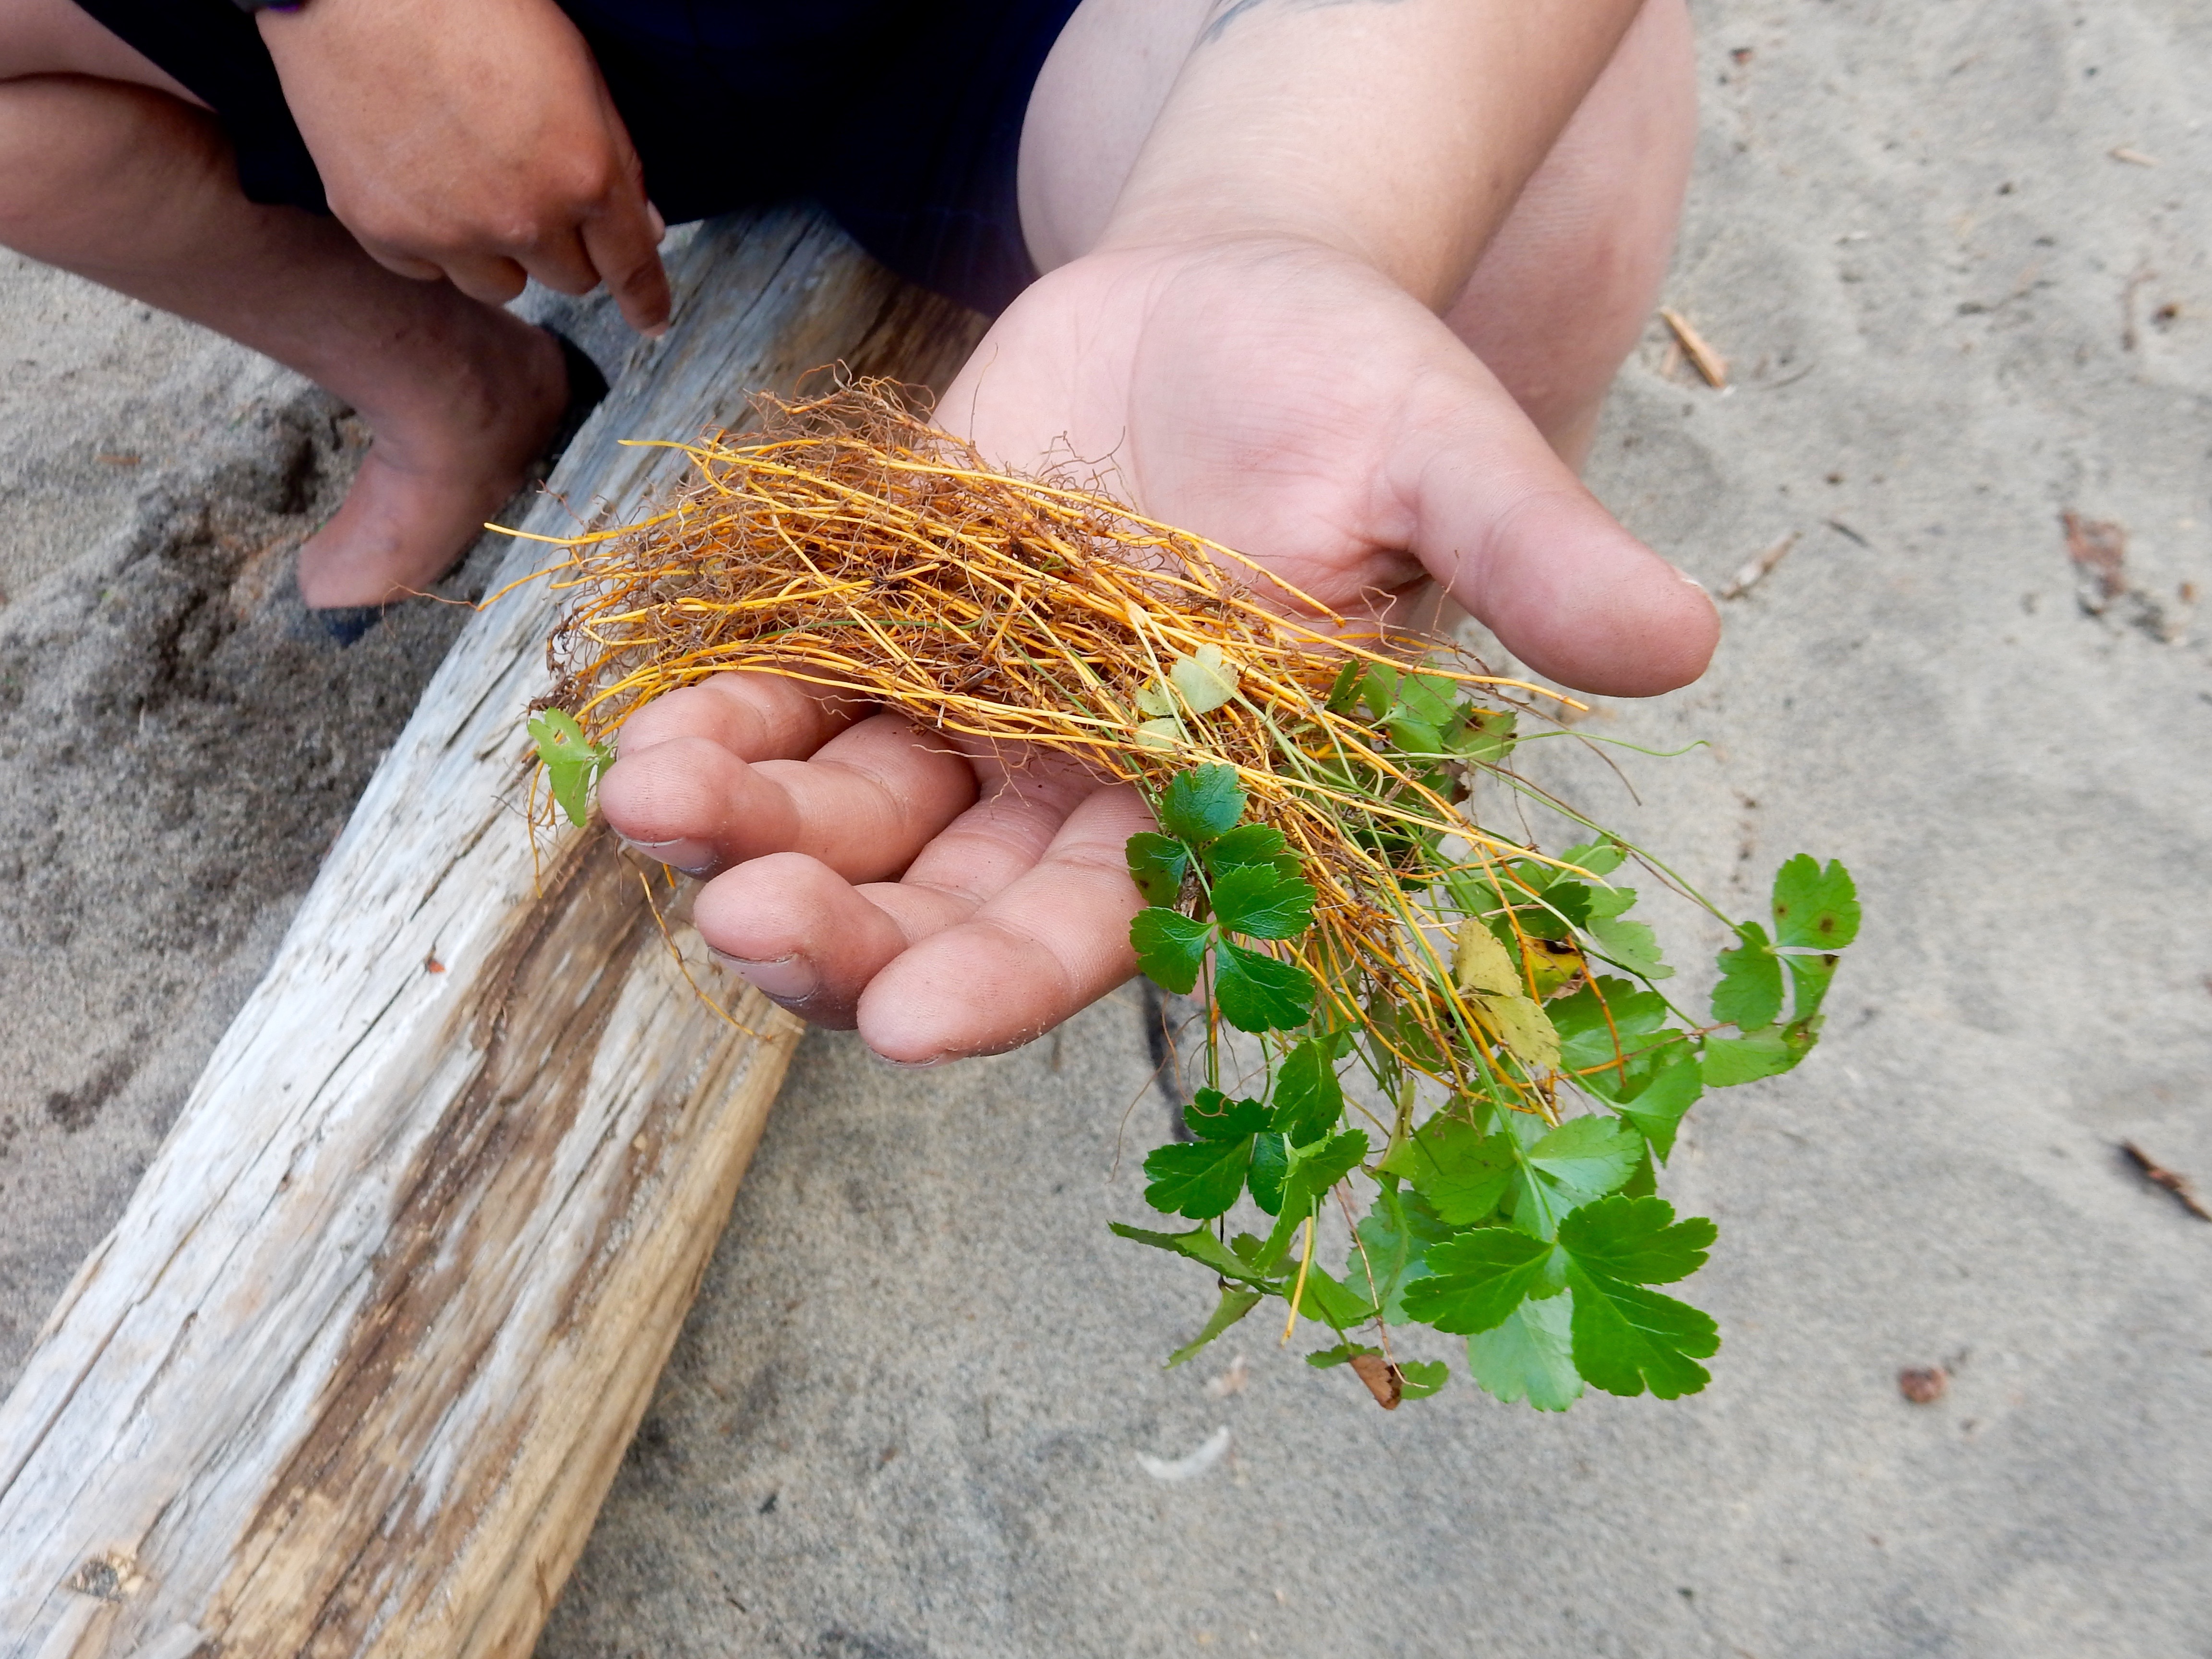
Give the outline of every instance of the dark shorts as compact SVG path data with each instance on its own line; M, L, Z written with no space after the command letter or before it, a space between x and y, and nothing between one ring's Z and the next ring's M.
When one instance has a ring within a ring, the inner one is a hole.
M649 196L672 224L801 196L819 199L876 258L909 279L994 315L1036 276L1021 234L1015 187L1018 141L1030 88L1076 0L558 0L589 43L641 159ZM252 20L228 0L76 0L84 9L208 103L236 147L240 183L250 199L327 212L323 189Z

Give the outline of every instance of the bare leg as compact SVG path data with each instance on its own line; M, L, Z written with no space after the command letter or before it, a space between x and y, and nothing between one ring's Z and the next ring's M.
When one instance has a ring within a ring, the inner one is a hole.
M1683 0L1649 0L1543 166L1534 175L1444 319L1509 390L1561 456L1577 467L1585 459L1606 390L1644 327L1670 256L1695 140L1695 88L1690 22ZM1054 50L1030 103L1020 155L1023 227L1039 265L1049 270L1085 252L1100 234L1138 152L1206 16L1206 0L1085 0Z
M550 336L446 285L404 279L374 264L337 222L289 209L256 206L242 197L221 129L162 73L65 0L0 0L0 243L208 326L295 368L360 411L376 436L343 508L301 550L300 585L313 606L376 604L433 582L473 540L480 524L518 488L555 427L567 396L564 363Z

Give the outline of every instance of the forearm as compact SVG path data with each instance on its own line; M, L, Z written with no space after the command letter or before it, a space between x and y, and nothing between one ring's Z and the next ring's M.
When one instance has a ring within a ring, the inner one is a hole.
M1450 303L1519 193L1617 47L1642 0L1218 0L1117 198L1100 250L1235 237L1316 240L1367 263L1435 308Z

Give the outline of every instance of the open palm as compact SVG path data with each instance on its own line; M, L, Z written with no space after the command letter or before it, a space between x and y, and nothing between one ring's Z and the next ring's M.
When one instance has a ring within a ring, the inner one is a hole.
M1026 471L1073 462L1149 514L1239 549L1331 609L1372 613L1435 579L1531 665L1576 687L1615 695L1653 694L1694 678L1711 653L1717 625L1705 598L1605 514L1481 364L1424 307L1352 258L1304 243L1238 242L1200 248L1120 250L1074 261L1036 284L999 320L940 403L939 419L999 464ZM854 1026L884 1056L911 1064L1004 1048L1042 1033L1134 970L1125 929L1141 902L1122 865L1122 843L1150 821L1140 800L1053 757L963 750L890 714L841 708L772 676L726 675L664 699L632 718L600 796L611 823L656 857L710 879L696 907L702 935L770 995L817 1023Z

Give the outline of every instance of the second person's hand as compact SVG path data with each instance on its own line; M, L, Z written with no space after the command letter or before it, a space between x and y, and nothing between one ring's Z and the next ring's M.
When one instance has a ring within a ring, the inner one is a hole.
M380 264L410 276L447 279L471 297L495 305L513 299L529 276L561 292L581 295L605 283L630 325L652 335L665 329L671 297L657 248L663 225L647 199L637 156L583 38L552 0L314 0L295 13L261 11L258 23L335 214Z

